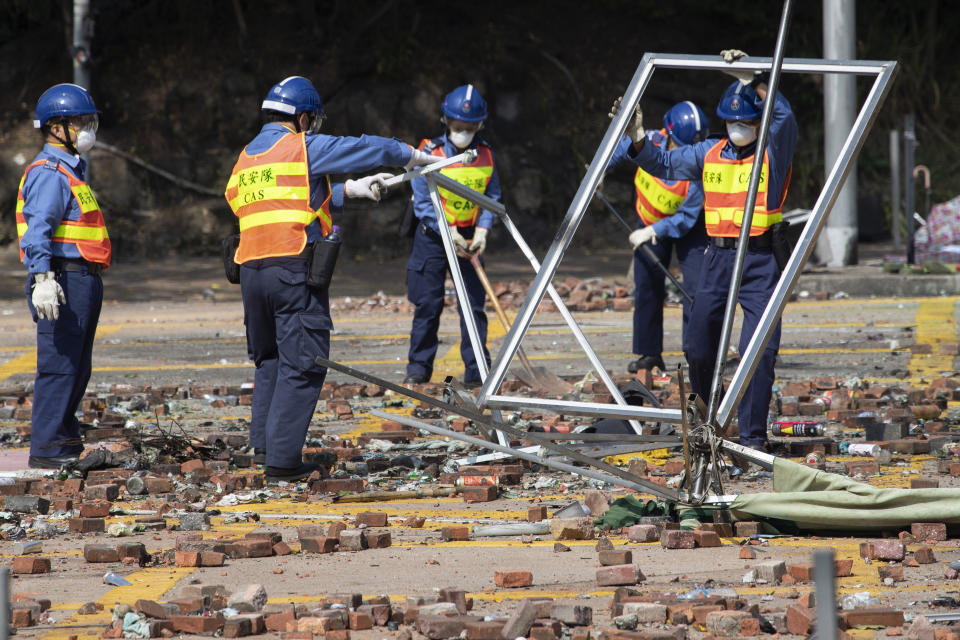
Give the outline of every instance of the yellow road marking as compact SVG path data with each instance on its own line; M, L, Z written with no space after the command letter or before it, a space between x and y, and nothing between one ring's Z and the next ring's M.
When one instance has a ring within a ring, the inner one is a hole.
M132 585L113 587L95 601L103 605L103 611L90 615L75 614L62 621L64 625L87 624L109 624L112 616L111 611L115 604L120 603L133 605L138 599L161 600L164 594L175 586L181 580L194 572L194 568L147 568L125 576ZM40 640L68 640L70 636L77 635L77 628L58 629L54 627L39 636ZM60 605L52 608L59 609L67 605Z
M954 318L955 307L958 300L957 296L944 298L932 298L922 301L917 310L915 321L917 328L915 334L916 344L932 345L932 353L928 354L917 353L912 356L908 367L912 375L910 381L914 384L920 384L922 380L937 377L944 371L951 371L953 367L953 356L939 355L939 344L957 342L957 329Z

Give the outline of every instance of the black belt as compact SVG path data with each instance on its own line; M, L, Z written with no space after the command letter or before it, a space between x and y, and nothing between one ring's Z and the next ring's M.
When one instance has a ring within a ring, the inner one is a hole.
M748 249L757 249L770 248L772 245L772 234L769 230L758 236L750 236L748 244ZM739 239L736 237L711 237L711 243L718 248L737 249Z
M89 275L100 276L103 270L103 265L99 263L93 263L82 259L64 258L53 258L51 261L51 270L58 272L77 272L88 273Z
M433 228L429 226L425 222L421 222L420 225L424 234L430 237L438 242L442 242L442 238L438 230ZM458 227L458 231L466 228L464 227ZM472 233L470 237L464 236L468 240L472 238Z

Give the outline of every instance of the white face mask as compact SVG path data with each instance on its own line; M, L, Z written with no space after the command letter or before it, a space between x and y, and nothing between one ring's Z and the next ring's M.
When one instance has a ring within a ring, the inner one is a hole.
M467 147L472 141L476 132L474 131L458 130L460 131L451 131L448 135L449 140L458 148L462 149Z
M86 128L77 133L75 147L79 153L84 153L92 149L96 140L96 132Z
M745 146L753 142L757 137L757 128L737 121L727 121L726 126L728 137L733 144L739 147Z

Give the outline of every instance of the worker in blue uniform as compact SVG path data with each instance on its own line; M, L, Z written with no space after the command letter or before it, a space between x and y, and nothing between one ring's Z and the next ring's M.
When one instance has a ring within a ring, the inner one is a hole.
M250 437L256 463L265 463L267 481L294 481L310 475L318 466L302 460L302 449L327 370L315 364L316 356L329 356L329 335L332 328L327 290L307 286L308 257L312 246L332 231L332 216L342 209L344 198L366 198L379 201L379 190L388 172L332 185L328 175L367 171L380 166L412 166L432 163L436 159L399 141L375 136L337 137L318 133L325 115L319 94L308 79L293 75L272 87L260 107L267 123L241 153L224 194L239 219L240 237L234 260L239 266L249 356L256 366Z
M75 415L92 372L92 350L103 298L102 271L110 265L111 247L104 220L92 191L85 181L86 162L80 155L92 148L96 138L99 113L87 89L71 84L58 84L45 91L37 102L34 125L43 135L45 146L25 171L19 186L16 209L16 222L21 259L28 269L27 302L37 327L37 363L31 424L30 468L73 467L82 451L81 426Z
M430 380L438 345L438 329L444 305L444 282L449 269L428 187L423 177L412 180L414 214L417 219L412 251L407 266L408 299L415 305L405 383L422 383ZM487 103L473 85L463 85L451 91L441 103L441 120L445 127L444 135L421 142L419 149L439 160L459 154L468 149L476 149L477 157L469 164L456 163L441 169L441 173L495 200L501 200L500 185L490 145L477 135L488 115ZM478 255L483 254L495 214L445 189L438 189L446 223L456 248ZM490 356L486 347L487 319L484 311L485 291L469 259L459 257L459 266L466 286L469 302L484 349L482 356L489 368ZM477 387L483 382L464 319L463 300L458 300L461 338L460 351L465 367L463 382L467 387Z
M634 303L632 352L639 357L628 364L629 373L657 368L665 370L663 358L663 304L666 298L665 275L639 247L646 242L663 265L668 267L675 248L682 275L684 286L692 290L699 279L703 255L707 242L702 216L703 193L699 181L667 180L652 176L638 167L634 176L635 208L638 215L637 229L628 237L634 249ZM708 120L701 108L688 100L672 106L664 116L662 130L646 130L647 141L660 148L673 149L705 140L709 134ZM626 161L633 141L624 134L608 166L608 172ZM682 350L687 351L688 327L691 303L684 298L682 309Z
M702 180L704 194L705 226L710 239L696 292L689 329L691 337L686 354L693 391L705 399L710 395L727 294L730 286L739 234L764 100L771 98L775 101L738 300L744 315L740 338L740 351L745 349L773 292L781 272L774 251L778 236L773 227L782 224L782 207L789 183L793 156L798 136L798 126L789 102L780 94L769 96L763 76L747 71L733 70L726 72L738 79L723 92L716 113L725 123L727 136L718 141L712 140L669 151L645 144L641 113L637 113L628 132L634 142L630 154L640 167L654 175L674 179ZM779 321L737 408L740 443L761 450L767 449L767 421L780 337ZM727 63L747 55L738 50L726 50L721 54Z

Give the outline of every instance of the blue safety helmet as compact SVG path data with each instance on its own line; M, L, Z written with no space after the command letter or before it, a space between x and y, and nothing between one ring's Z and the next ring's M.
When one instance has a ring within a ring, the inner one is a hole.
M725 91L720 100L716 113L721 119L733 121L757 119L761 117L761 112L756 106L757 95L755 90L752 86L743 84L739 81L734 81Z
M86 89L76 84L63 83L55 85L44 92L38 100L36 108L36 117L34 121L34 127L40 129L49 119L99 113L92 98Z
M456 88L445 97L441 105L442 111L446 117L466 122L482 122L488 116L487 103L480 93L476 90L472 84L468 84Z
M706 116L700 107L690 101L684 101L673 106L664 116L663 122L668 135L680 146L686 146L706 139L709 134L709 128Z
M261 106L262 110L274 111L293 116L302 112L322 114L323 110L322 101L318 92L309 80L301 76L291 76L274 85L268 93Z

